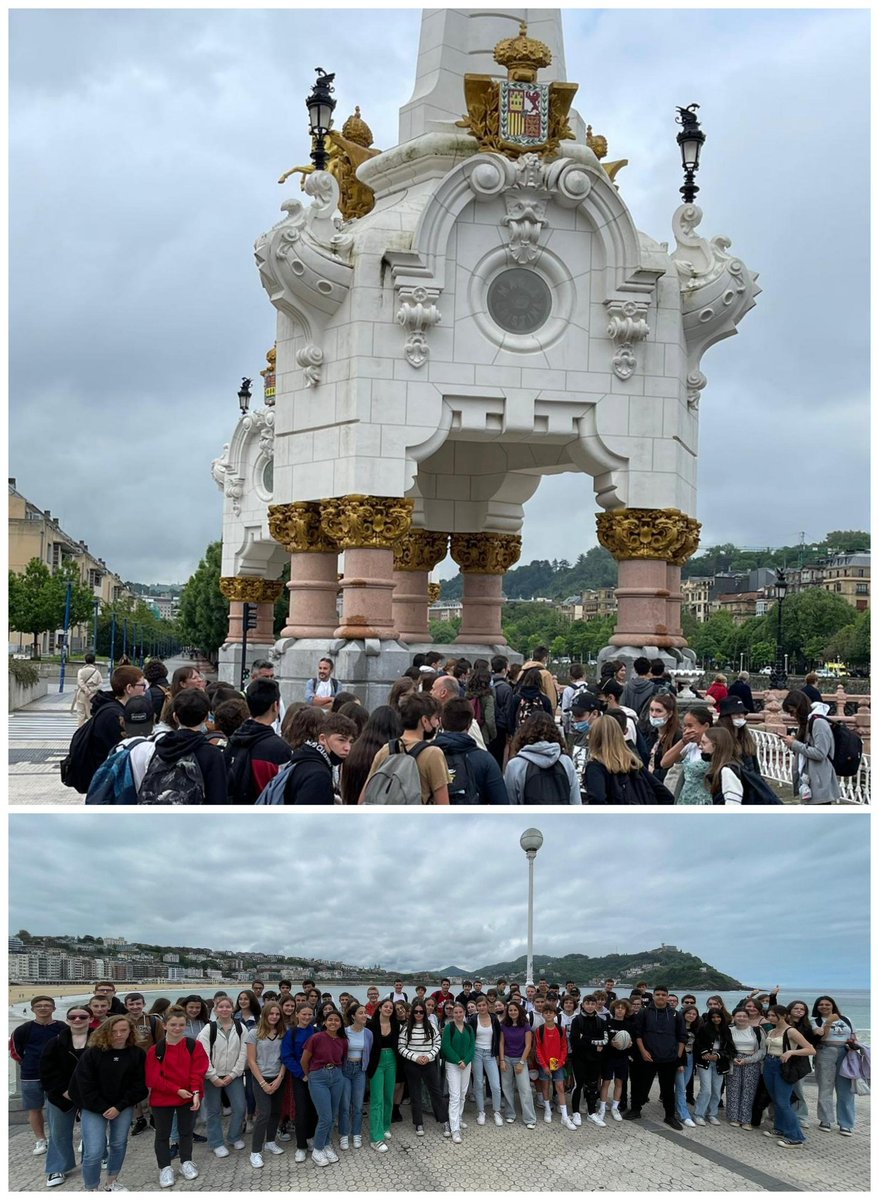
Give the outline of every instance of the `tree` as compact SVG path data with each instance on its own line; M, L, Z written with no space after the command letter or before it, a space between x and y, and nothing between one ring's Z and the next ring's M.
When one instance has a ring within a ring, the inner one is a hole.
M228 629L229 604L220 590L222 544L218 541L210 544L196 570L184 586L181 596L179 624L183 639L213 657L225 640Z
M9 622L11 627L23 633L30 633L34 640L34 657L38 656L38 639L40 634L63 628L68 582L71 586L70 626L75 626L89 621L93 612L93 594L81 582L75 563L67 563L59 571L52 573L46 564L34 556L21 574L9 572Z
M459 634L461 626L461 618L456 618L448 621L440 621L434 620L429 623L430 637L432 643L440 645L453 643Z
M733 653L733 645L736 629L732 616L727 612L718 612L710 616L704 623L700 624L693 641L692 647L698 657L707 663L720 664L729 660Z

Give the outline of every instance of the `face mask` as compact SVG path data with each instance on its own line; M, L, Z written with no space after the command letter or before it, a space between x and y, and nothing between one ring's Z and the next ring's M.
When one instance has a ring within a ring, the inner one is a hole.
M746 718L742 717L737 718L732 718L732 722L735 728L740 728L744 727L747 723Z
M667 717L654 717L650 716L649 721L651 726L658 728L664 727L667 723L668 719Z
M590 728L590 721L576 721L572 723L572 728L577 732L581 733L588 732Z
M709 753L703 752L702 751L701 756L702 761L706 762L710 762L713 756Z
M424 740L427 741L432 740L435 736L437 732L437 728L432 727L424 731Z

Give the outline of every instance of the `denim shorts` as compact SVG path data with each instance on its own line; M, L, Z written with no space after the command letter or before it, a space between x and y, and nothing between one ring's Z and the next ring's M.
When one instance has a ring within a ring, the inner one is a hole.
M538 1069L538 1079L545 1081L550 1079L554 1082L562 1082L565 1078L565 1067L560 1067L550 1072L539 1066Z
M26 1111L38 1110L43 1108L46 1100L45 1092L42 1084L40 1080L21 1080L22 1108Z

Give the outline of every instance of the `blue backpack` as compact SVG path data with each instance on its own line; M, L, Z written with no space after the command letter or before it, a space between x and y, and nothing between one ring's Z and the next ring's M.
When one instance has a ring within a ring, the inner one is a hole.
M89 805L137 805L139 802L130 759L131 750L149 738L135 738L113 749L106 760L97 769L88 788L85 803Z
M260 794L254 804L259 805L283 805L285 801L285 791L291 770L296 766L295 762L287 765L272 778Z

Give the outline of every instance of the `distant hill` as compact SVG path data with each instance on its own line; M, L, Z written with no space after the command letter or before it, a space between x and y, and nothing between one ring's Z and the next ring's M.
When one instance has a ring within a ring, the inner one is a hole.
M541 954L534 954L534 975L543 974L552 982L563 983L572 978L579 985L612 977L618 981L633 982L643 977L652 984L662 982L673 988L711 989L726 990L747 987L743 983L693 955L672 946L662 946L632 954L616 954L596 957L574 954L553 957ZM512 961L493 963L465 971L459 968L446 968L442 974L457 977L478 977L484 982L493 982L502 977L522 983L525 977L526 959L524 955Z

